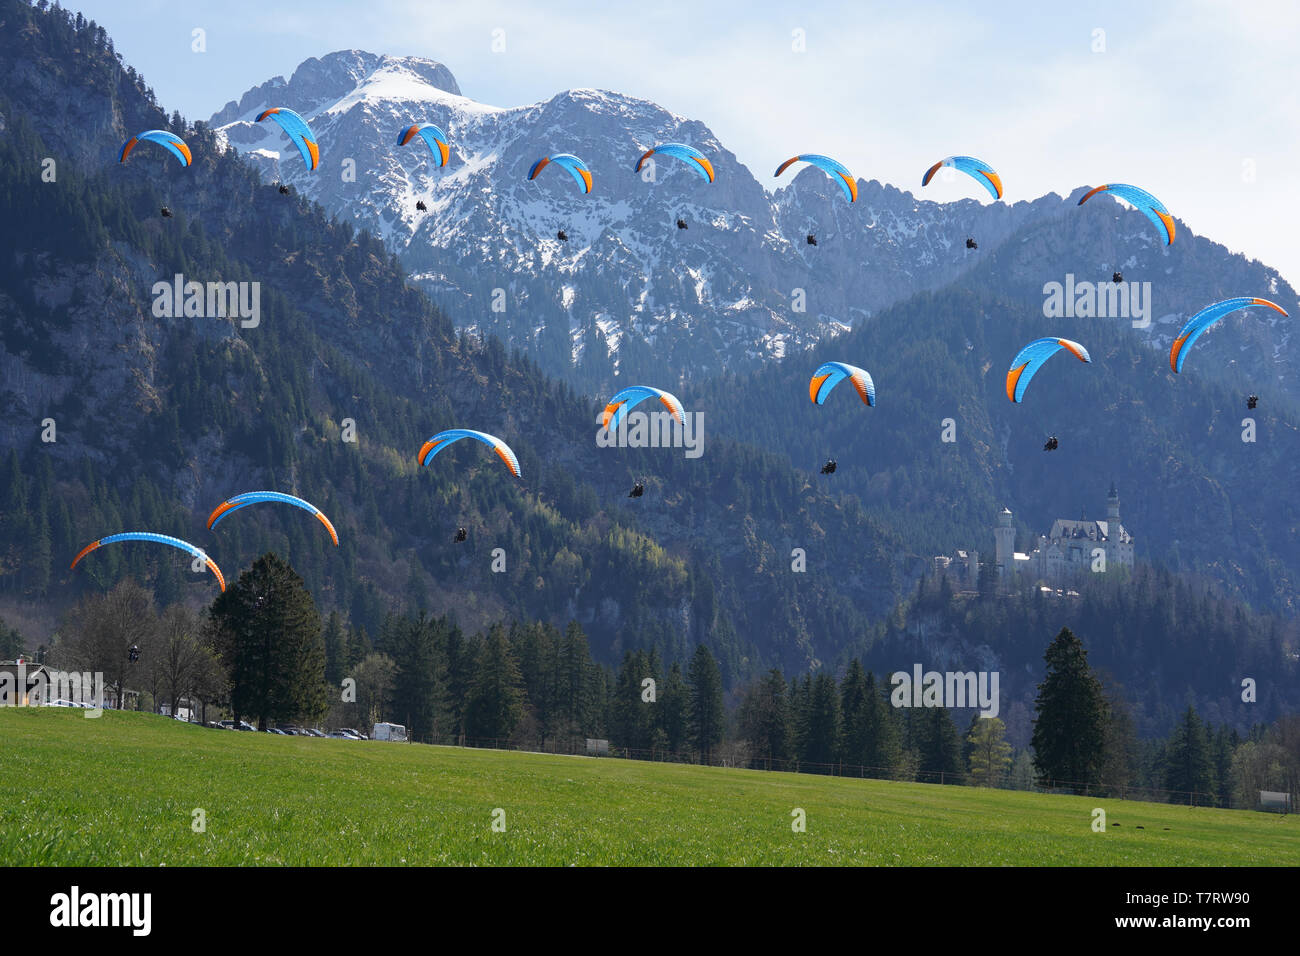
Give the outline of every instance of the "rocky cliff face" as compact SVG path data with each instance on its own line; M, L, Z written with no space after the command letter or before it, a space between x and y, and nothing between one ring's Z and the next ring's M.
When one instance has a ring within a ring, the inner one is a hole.
M1048 282L1108 282L1115 271L1151 285L1152 323L1132 333L1163 349L1186 317L1215 298L1246 294L1273 296L1290 311L1296 294L1276 271L1238 256L1180 226L1176 244L1166 249L1142 216L1103 196L1077 209L1078 195L993 204L954 198L980 191L960 175L931 182L925 199L873 180L860 180L860 199L852 205L820 170L795 166L773 194L704 125L645 101L605 90L568 90L537 104L501 110L464 97L446 67L428 60L343 51L305 62L288 82L279 77L246 93L211 119L228 141L252 160L267 178L287 181L337 216L376 233L459 326L494 333L586 391L602 392L628 374L670 385L795 354L844 331L897 301L961 281L1041 307ZM1231 355L1207 337L1205 363L1237 361L1297 397L1288 319L1254 316L1235 319ZM287 104L307 116L322 146L321 168L311 175L277 126L252 122L261 109ZM710 156L718 176L711 185L675 159L659 161L651 183L632 172L638 155L665 140L692 143ZM563 170L552 168L530 183L526 175L537 157L563 151L580 155L593 170L594 193L583 196ZM449 166L438 169L422 143L397 147L397 131L415 121L443 127L452 142Z

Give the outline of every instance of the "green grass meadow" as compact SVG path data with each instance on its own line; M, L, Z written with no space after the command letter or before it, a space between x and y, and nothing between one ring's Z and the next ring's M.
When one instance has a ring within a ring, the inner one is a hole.
M72 709L0 708L0 865L981 865L1186 866L1219 865L1300 865L1300 824L1295 817L1113 800L602 759L242 733L206 729L147 714L108 712L94 720ZM1119 826L1093 833L1091 812L1098 806ZM806 811L806 832L792 832L793 809ZM493 832L493 811L504 810L505 832ZM194 810L205 813L206 831L193 832Z

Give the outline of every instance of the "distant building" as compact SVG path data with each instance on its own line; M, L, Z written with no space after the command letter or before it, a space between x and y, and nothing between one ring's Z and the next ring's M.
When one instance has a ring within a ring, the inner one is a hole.
M1010 509L1003 508L993 529L994 543L994 566L1000 589L1006 590L1017 583L1069 584L1097 568L1134 567L1134 538L1121 522L1119 493L1112 482L1107 501L1107 516L1106 520L1056 519L1048 534L1039 536L1032 551L1026 553L1014 551L1016 533ZM959 550L952 555L936 556L934 562L936 573L945 576L956 590L978 591L980 562L979 552Z

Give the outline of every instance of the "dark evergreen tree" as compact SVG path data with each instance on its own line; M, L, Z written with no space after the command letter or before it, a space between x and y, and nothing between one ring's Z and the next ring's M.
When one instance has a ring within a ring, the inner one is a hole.
M483 641L475 674L465 705L466 733L473 738L503 741L510 738L523 714L525 701L521 673L511 651L505 628L494 624Z
M748 688L740 706L738 717L738 730L750 746L753 767L784 769L781 765L790 758L792 733L787 683L779 669L774 668Z
M216 599L211 610L215 648L230 676L230 699L232 714L236 721L246 715L255 716L260 730L265 730L269 722L318 717L328 708L329 692L325 683L325 648L319 613L300 576L272 552L262 556Z
M1165 788L1174 792L1170 798L1171 802L1205 805L1207 798L1212 802L1216 791L1213 754L1207 729L1193 708L1189 706L1180 723L1167 743L1165 762Z
M1032 740L1035 764L1042 785L1052 786L1056 780L1071 785L1096 782L1104 758L1107 716L1103 688L1088 664L1087 652L1082 643L1068 628L1063 628L1045 652L1046 673L1038 691Z
M713 655L706 646L701 644L696 649L691 659L689 674L689 725L690 741L705 762L709 761L717 744L722 741L725 729L725 714L720 671Z

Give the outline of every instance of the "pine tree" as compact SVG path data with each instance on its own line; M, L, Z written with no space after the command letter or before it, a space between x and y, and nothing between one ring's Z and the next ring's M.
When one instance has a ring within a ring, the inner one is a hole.
M1204 804L1216 791L1213 756L1207 729L1193 708L1189 706L1166 746L1165 767L1165 787L1173 792L1171 802Z
M739 733L750 745L754 766L771 769L771 763L777 763L776 769L781 769L781 763L789 759L792 735L787 684L781 672L774 668L749 688L742 701L738 714Z
M273 553L266 553L215 601L211 613L215 646L231 678L231 711L236 722L244 715L256 716L259 730L265 730L269 721L320 717L328 707L329 691L324 679L326 655L319 613L303 582L293 569Z
M327 683L334 687L338 687L344 676L344 671L347 664L347 648L348 636L339 611L333 610L327 620L324 636L324 643L326 655L326 667L325 676Z
M1032 742L1040 783L1051 786L1053 781L1076 783L1094 782L1101 766L1105 744L1106 705L1101 684L1088 665L1087 652L1078 638L1067 628L1063 628L1045 652L1046 674L1038 690Z
M801 742L800 761L815 766L808 768L814 772L832 773L838 760L841 726L839 696L834 677L822 671L812 681Z
M871 744L871 718L866 676L859 661L855 657L849 664L841 688L842 751L841 758L845 763L852 765L867 765L867 752Z
M511 737L524 712L525 698L520 671L511 651L504 626L493 625L482 643L478 663L465 707L466 732L470 737L502 741Z
M1011 765L1011 745L1005 741L1005 724L997 717L986 718L977 716L967 737L969 748L969 766L972 783L977 786L996 786L1002 781Z
M689 722L691 742L706 763L710 761L715 747L722 741L725 728L725 716L720 672L716 660L706 646L702 644L697 646L691 660L689 674Z
M924 708L918 717L918 733L917 748L920 758L919 768L925 782L943 783L948 784L962 782L964 775L961 740L949 711L942 707Z
M675 754L684 752L689 740L689 691L678 662L673 662L658 693L658 708L655 712L657 730L662 736L669 752Z
M875 768L877 774L885 773L892 776L899 766L902 758L901 729L899 716L889 703L887 693L877 686L875 674L867 673L865 686L866 706L863 719L865 725L863 733L867 746L863 756L863 763L870 768Z

